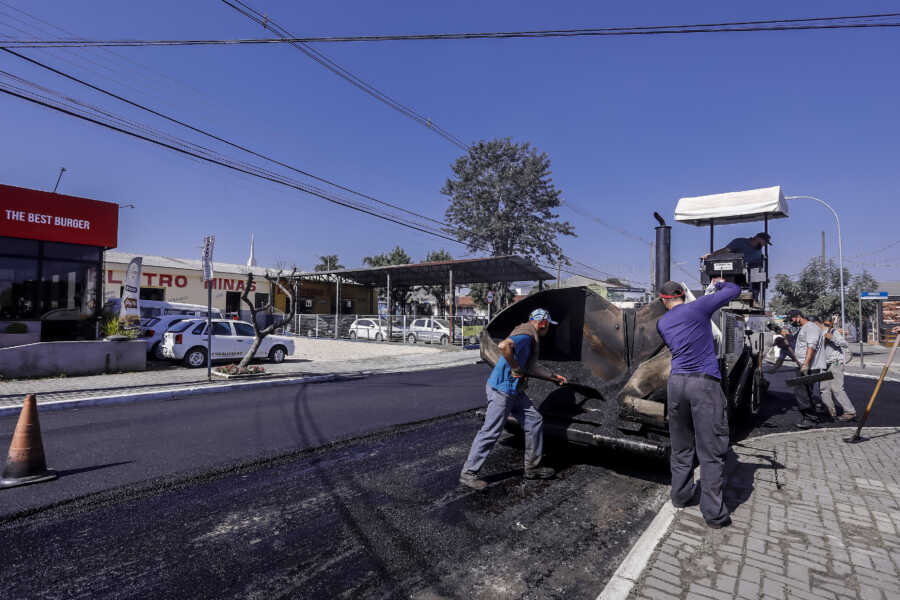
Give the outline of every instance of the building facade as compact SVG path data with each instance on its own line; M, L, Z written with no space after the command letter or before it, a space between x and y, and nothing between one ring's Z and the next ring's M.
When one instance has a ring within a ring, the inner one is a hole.
M208 285L203 281L201 261L188 259L126 253L112 251L105 254L103 272L104 300L120 297L124 278L129 263L135 256L142 256L140 299L207 305ZM238 316L243 319L249 318L249 309L240 299L246 287L248 272L255 274L247 297L258 309L273 301L275 312L284 313L290 310L287 297L275 286L270 285L264 278L266 268L214 262L213 267L214 278L209 282L212 288L212 306L231 316ZM297 312L303 314L335 314L336 283L312 274L305 274L294 290L299 299ZM374 310L372 288L342 283L340 293L342 314L371 314ZM281 282L290 290L292 285L284 278ZM269 268L268 272L273 275L278 269Z
M102 263L104 250L116 247L119 205L111 203L0 184L0 346L9 346L40 341L95 339L98 335L100 310L102 303Z

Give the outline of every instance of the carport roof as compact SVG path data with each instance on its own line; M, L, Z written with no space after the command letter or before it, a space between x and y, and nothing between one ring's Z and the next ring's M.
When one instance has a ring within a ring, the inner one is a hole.
M517 256L502 256L496 257L478 258L364 268L335 270L301 274L297 277L322 276L339 277L359 284L385 286L388 273L390 276L392 286L415 285L437 285L448 284L452 269L454 284L467 284L501 282L550 280L554 277L527 259Z

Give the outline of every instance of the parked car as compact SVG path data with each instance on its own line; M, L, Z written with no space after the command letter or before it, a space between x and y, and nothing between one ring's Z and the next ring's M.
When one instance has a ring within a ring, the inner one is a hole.
M298 335L310 337L330 338L334 338L335 331L333 317L330 321L316 314L304 314L299 316L299 320Z
M203 367L206 363L207 352L206 321L199 319L190 319L182 322L169 329L164 335L161 347L162 355L169 359L182 360L187 367ZM212 324L212 361L238 360L245 355L254 341L255 335L252 325L248 322L219 319L213 319ZM254 358L267 358L275 363L280 363L295 351L292 337L276 335L268 335L263 340Z
M438 343L442 345L446 345L450 343L450 325L448 320L437 318L418 318L413 321L406 333L406 338L407 342L412 343L422 342L429 343ZM457 340L461 339L461 333L458 326L454 336Z
M159 361L165 359L160 348L164 333L170 328L178 323L189 319L193 320L194 317L182 315L161 315L163 316L146 318L142 319L140 323L141 329L141 338L146 341L148 354Z
M402 340L404 335L402 323L396 320L392 323L389 331L388 323L387 319L379 318L363 318L355 319L349 327L349 339L369 339L379 341L383 341L389 338L392 340Z

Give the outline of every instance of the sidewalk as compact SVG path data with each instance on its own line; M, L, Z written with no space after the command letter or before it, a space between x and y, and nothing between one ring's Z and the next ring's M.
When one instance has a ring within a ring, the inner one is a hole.
M676 511L668 502L661 514L675 515L627 598L638 600L686 600L775 599L836 600L840 599L885 600L900 598L900 450L900 427L864 429L870 440L856 445L843 442L856 428L807 431L752 438L734 446L735 456L731 456L726 501L733 511L732 526L719 530L707 528L696 506ZM629 556L626 562L648 558Z
M0 411L21 406L27 393L38 394L38 405L64 401L130 396L136 400L157 392L168 394L187 391L194 393L228 389L250 385L271 385L275 382L291 383L323 376L356 376L380 373L446 368L477 363L480 359L479 350L463 350L324 361L289 359L280 364L262 363L267 372L265 376L248 380L221 380L214 378L212 382L207 381L206 369L191 369L175 368L160 370L101 375L0 381Z

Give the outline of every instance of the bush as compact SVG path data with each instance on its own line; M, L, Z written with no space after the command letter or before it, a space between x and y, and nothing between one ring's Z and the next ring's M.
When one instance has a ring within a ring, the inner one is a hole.
M5 329L5 333L12 334L23 334L28 332L28 328L25 323L17 322L12 322L7 325Z
M264 373L266 371L263 367L255 365L251 365L240 369L237 364L229 364L231 365L217 367L213 370L222 374L233 375L258 374Z
M141 328L121 328L117 317L110 317L103 322L102 331L105 337L110 337L118 335L126 336L132 339L137 339Z

